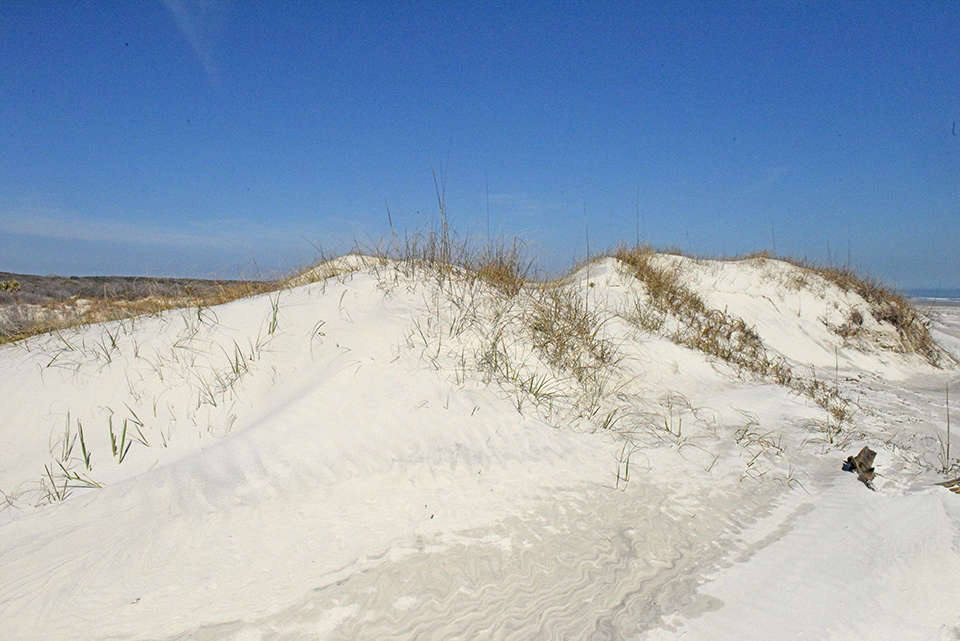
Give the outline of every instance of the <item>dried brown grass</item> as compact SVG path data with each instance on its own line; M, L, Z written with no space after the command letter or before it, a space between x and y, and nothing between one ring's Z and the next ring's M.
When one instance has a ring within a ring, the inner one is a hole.
M857 294L866 302L874 319L882 323L889 323L897 330L903 353L917 353L933 366L940 367L943 355L929 331L930 321L912 306L903 296L870 276L861 274L847 265L820 265L801 260L786 258L777 258L817 275L843 291ZM859 333L863 321L862 315L854 310L838 331L846 339Z
M163 294L164 288L148 279L137 279L136 290L125 291L122 295L112 295L107 288L103 294L85 298L73 297L66 300L57 300L42 292L34 293L32 300L41 300L37 303L24 302L18 295L3 301L6 312L4 322L0 323L0 344L13 343L38 335L80 326L153 315L172 309L196 307L201 308L214 306L247 297L274 291L282 286L281 281L205 281L198 287L195 281L184 281L175 295Z
M742 370L773 378L782 384L789 384L793 378L790 368L782 358L769 356L757 332L742 319L716 309L710 309L699 295L684 284L678 266L665 266L657 261L655 252L650 246L640 246L632 248L619 247L613 255L630 269L633 275L646 285L648 299L637 301L635 318L640 326L649 331L661 331L668 315L676 317L679 321L678 328L666 334L673 341L727 362Z

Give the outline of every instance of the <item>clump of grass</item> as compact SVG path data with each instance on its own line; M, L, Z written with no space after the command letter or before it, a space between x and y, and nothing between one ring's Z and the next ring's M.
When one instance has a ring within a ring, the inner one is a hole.
M621 246L614 253L615 258L630 267L634 276L645 284L650 298L650 304L657 314L650 316L641 314L641 319L646 318L650 329L659 329L663 321L663 315L669 313L685 318L696 316L706 311L706 305L698 295L683 284L678 267L656 264L654 250L648 246L639 246L632 248Z
M744 426L735 432L735 439L737 443L745 447L756 445L763 451L771 450L777 453L782 453L784 450L781 437L774 438L770 432L762 432L759 418L754 413L742 410L737 410L746 420Z
M719 310L712 309L691 317L681 337L682 343L727 362L742 370L747 370L764 377L771 377L781 384L789 384L792 379L792 372L785 360L779 357L771 357L767 352L758 334L740 318L733 317Z
M589 310L584 299L568 288L550 287L542 290L534 301L531 312L525 321L531 332L535 348L543 354L547 362L555 367L571 372L578 382L582 383L594 377L599 370L614 365L616 361L616 349L611 342L602 336L602 321L596 312Z
M649 331L660 331L669 316L677 320L675 328L666 335L673 341L729 363L741 371L748 371L792 388L810 398L828 413L827 427L823 429L831 440L841 431L843 424L851 419L853 414L851 404L842 394L836 385L830 385L818 378L806 379L795 376L789 364L783 358L769 354L756 331L741 319L720 310L709 308L701 297L684 284L678 266L663 266L651 248L642 246L634 248L619 248L614 256L630 268L633 275L646 285L648 300L637 301L635 319L638 324Z
M524 285L532 281L532 261L526 257L521 243L516 238L510 246L500 240L490 242L477 252L465 254L468 258L463 265L471 275L489 285L506 296L511 298L519 294Z
M851 309L846 319L837 329L837 334L846 339L856 336L861 331L864 321L863 316L859 310L855 309Z
M390 270L379 274L384 286L418 287L430 281L437 285L429 293L432 309L425 319L415 321L407 340L408 346L422 350L425 357L436 366L445 349L456 359L455 376L459 383L470 369L477 372L484 382L499 382L514 398L519 412L527 401L548 414L560 412L597 422L598 427L611 427L615 417L604 419L600 407L609 401L618 355L614 344L604 336L600 315L591 311L576 288L557 282L543 282L535 272L521 242L489 241L480 245L460 237L448 227L440 231L418 233L377 245L378 265Z
M624 357L615 342L607 336L604 317L587 303L586 293L568 284L554 283L538 286L524 304L521 323L539 359L554 370L550 375L556 382L556 389L565 391L547 396L552 407L556 405L578 420L585 419L600 429L612 429L623 417L616 403L622 399L625 382L620 375L620 365Z
M872 280L860 277L846 269L833 269L819 272L843 288L857 293L868 303L872 314L877 321L890 323L896 328L905 352L919 354L935 367L940 365L941 353L929 331L929 321L902 297Z
M91 454L86 445L81 422L77 421L77 434L72 433L71 413L67 412L64 433L55 444L51 443L50 452L54 459L53 464L44 465L44 473L39 482L41 498L50 503L64 501L77 487L89 487L100 488L100 485L88 477L82 475L72 469L75 464L75 460L72 456L77 440L81 445L84 465L87 471L91 470Z
M794 381L793 388L813 400L816 404L827 412L827 422L821 426L821 431L825 433L830 442L841 433L844 424L853 418L853 405L840 391L836 384L830 384L819 378L815 376L808 379L798 379Z
M127 419L124 420L123 427L120 437L118 438L114 431L112 421L112 414L109 418L109 432L111 443L111 447L113 456L118 459L118 463L122 463L133 442L127 440Z
M889 323L897 330L901 345L901 351L905 353L916 353L933 365L939 367L944 356L929 332L929 321L910 304L902 295L873 278L858 272L848 265L824 265L790 257L779 256L772 252L766 250L745 255L736 259L776 260L800 268L791 275L788 284L796 289L809 286L813 277L818 277L844 291L857 294L865 301L870 314L880 323ZM851 309L843 323L834 330L845 340L856 336L863 330L864 318L860 310Z
M509 243L501 239L493 239L481 244L474 243L469 237L461 237L451 228L444 226L440 231L429 229L394 237L390 244L376 243L371 247L358 247L358 253L374 255L379 266L387 265L409 279L427 276L443 287L454 290L460 282L483 282L508 298L518 295L524 286L535 280L533 262L527 255L525 246L518 238Z
M906 353L917 353L935 367L941 366L942 353L929 332L929 321L921 314L902 296L871 277L860 274L848 266L824 266L788 258L779 259L816 274L843 291L857 294L867 303L870 313L878 322L891 324L897 331L900 339L902 351ZM852 310L847 319L838 329L838 333L845 339L857 334L862 326L863 318L859 311Z
M660 331L669 315L679 319L678 327L667 335L671 340L727 362L742 370L750 371L761 376L773 378L782 384L789 384L792 379L790 367L782 358L770 356L756 331L741 319L720 310L709 308L702 298L683 283L679 267L675 265L663 265L649 246L640 246L633 248L619 247L613 255L629 268L634 276L645 284L649 299L636 301L635 318L640 326L649 331Z

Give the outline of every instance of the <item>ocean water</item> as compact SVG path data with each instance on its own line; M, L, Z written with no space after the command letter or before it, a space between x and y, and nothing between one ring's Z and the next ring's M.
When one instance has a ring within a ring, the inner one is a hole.
M903 291L909 299L919 302L927 303L940 302L960 303L960 289L956 288L920 288L916 289L907 289Z

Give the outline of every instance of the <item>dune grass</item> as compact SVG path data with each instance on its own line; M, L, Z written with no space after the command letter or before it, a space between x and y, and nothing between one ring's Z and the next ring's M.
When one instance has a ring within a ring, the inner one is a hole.
M823 264L788 256L780 256L768 251L750 253L740 259L775 260L793 265L800 270L794 279L793 286L798 288L811 286L814 276L837 287L842 291L857 294L865 301L873 318L879 322L888 323L896 329L900 339L902 352L918 354L935 367L940 367L946 355L939 348L929 332L930 322L901 293L870 276L857 271L849 265ZM852 310L845 322L837 328L837 333L846 339L855 338L863 331L863 316L858 310Z
M617 361L612 348L597 332L603 321L590 313L582 297L572 295L558 280L548 281L536 270L521 241L474 243L444 225L443 229L404 235L361 251L379 265L390 264L408 278L428 277L442 285L482 283L510 301L526 291L529 310L510 319L523 321L537 350L553 367L564 367L582 383L596 370ZM166 279L55 279L49 292L38 291L36 284L10 280L4 282L6 322L0 325L0 344L16 342L34 335L60 331L70 327L157 314L171 309L195 307L200 318L205 308L242 298L340 275L349 268L325 258L316 265L286 279L267 281L170 281ZM649 332L663 332L668 318L676 319L664 336L751 373L798 389L826 408L838 421L848 417L845 404L838 402L823 382L798 380L784 359L770 354L752 326L725 311L710 308L686 283L676 264L658 259L662 251L649 246L619 246L609 253L646 287L647 297L636 301L629 320ZM876 320L896 326L905 352L918 353L936 366L941 354L929 333L926 320L905 299L871 279L842 267L822 267L785 259L802 270L803 278L820 277L842 289L863 296ZM864 322L855 309L838 331L844 337L855 336ZM477 319L476 306L465 305L462 296L450 295L447 300L463 308L459 322L462 327L470 315ZM64 295L73 291L90 292L99 287L103 294L81 299ZM499 362L494 342L489 344L484 360L487 364ZM279 298L274 303L270 335L275 329ZM783 260L765 252L745 257ZM45 296L44 305L22 304Z
M889 323L898 330L904 353L917 353L933 365L938 367L943 356L929 332L929 321L921 314L901 295L868 276L863 275L846 266L813 266L795 263L799 266L809 270L834 284L842 290L858 294L866 301L872 314L877 321ZM862 320L855 311L843 326L848 333L856 334L862 325Z
M853 416L853 405L841 392L837 385L816 377L805 378L796 375L785 359L770 354L755 330L742 319L721 310L709 308L702 298L685 284L679 267L675 264L665 264L658 259L659 254L650 246L619 247L613 254L646 287L647 297L636 301L632 320L647 331L661 332L670 316L676 320L665 334L670 340L726 362L740 370L773 380L808 397L827 412L827 420L821 428L831 443ZM850 272L844 272L845 286L851 288L871 288L877 304L894 305L893 300L911 309L908 303L867 280L860 281ZM812 272L822 276L823 272L818 270Z
M662 329L668 315L672 315L680 321L676 328L668 333L667 337L676 342L727 362L740 369L771 378L784 385L789 385L793 377L789 365L781 358L770 355L755 330L742 319L717 309L711 309L698 294L684 284L681 272L676 265L664 265L656 260L657 253L650 247L639 246L633 248L619 247L613 255L627 267L633 276L645 284L648 298L636 301L634 320L647 331L657 332Z
M37 335L80 325L126 319L186 307L210 307L242 298L337 275L343 268L324 257L317 265L284 279L248 281L208 281L136 278L46 278L18 276L19 280L4 280L0 289L0 307L6 314L0 318L0 345ZM755 332L741 320L707 308L703 300L685 284L677 270L653 259L658 254L681 254L676 250L656 249L649 245L620 246L608 254L625 264L646 287L650 297L647 305L638 306L635 320L648 331L659 331L668 313L691 323L682 336L672 336L676 341L762 375L772 374L779 382L788 383L789 374L778 360L768 358ZM516 296L526 284L548 284L525 253L525 246L518 240L477 243L461 238L446 225L441 229L410 234L358 250L382 262L393 261L410 277L425 271L441 281L453 278L482 281L508 297ZM843 266L824 266L761 252L731 259L756 258L785 261L802 269L805 275L816 275L844 290L862 296L876 320L889 323L899 332L904 352L919 354L935 366L943 357L929 333L928 321L899 294L870 278ZM856 336L863 324L856 309L838 330L844 337Z
M362 252L367 257L357 260L327 259L286 279L211 284L203 288L182 286L171 293L140 279L134 292L110 293L87 299L50 300L42 307L47 313L16 316L26 292L22 283L0 292L14 313L14 322L0 331L0 343L16 342L45 332L60 336L61 352L80 350L87 357L109 364L119 340L106 323L181 309L197 324L216 321L215 305L272 292L265 332L247 351L234 341L232 350L223 349L227 367L214 368L206 380L198 373L197 405L214 405L247 374L263 343L278 330L281 289L341 277L364 266L377 274L383 287L434 284L430 317L416 321L408 345L419 345L426 358L436 363L446 350L456 350L458 382L470 371L511 391L519 412L530 403L541 412L590 422L596 429L616 429L626 434L646 426L683 445L690 425L683 416L696 420L696 408L668 399L649 412L656 403L625 391L624 351L606 330L613 314L590 305L590 289L569 278L549 279L540 274L519 240L477 243L461 238L446 228L398 237ZM734 369L783 385L810 398L827 412L828 418L822 429L831 442L852 418L852 404L844 398L835 382L798 375L784 359L768 351L754 328L725 310L712 309L688 283L680 267L650 246L620 246L608 254L644 286L645 296L637 297L623 314L623 321L730 364ZM921 315L900 296L846 269L811 267L787 260L801 269L802 278L820 278L863 297L878 321L894 324L903 339L903 351L915 352L937 365L939 352ZM43 484L48 501L62 500L73 488L97 486L91 478L70 468L78 462L89 473L92 461L78 420L76 431L62 437L64 449L47 468ZM112 457L122 464L134 439L147 446L142 432L131 440L126 418L119 430L108 424ZM77 348L62 330L98 322L106 329L98 343ZM749 423L737 441L769 447L772 438ZM862 322L851 316L840 331L855 333ZM79 439L82 461L70 454ZM624 450L623 475L628 475L628 448ZM160 434L165 446L170 434ZM767 254L753 258L773 259Z

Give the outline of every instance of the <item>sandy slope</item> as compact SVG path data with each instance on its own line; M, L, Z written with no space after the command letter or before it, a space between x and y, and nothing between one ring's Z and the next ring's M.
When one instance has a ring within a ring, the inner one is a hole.
M96 326L0 349L0 381L7 400L0 408L0 487L7 499L0 521L0 639L141 639L712 638L960 638L955 580L960 564L960 498L933 484L945 422L943 386L958 375L889 350L857 351L830 332L831 316L859 303L825 285L798 288L790 267L776 262L685 264L689 285L709 293L709 303L749 320L771 350L810 372L829 370L860 409L837 438L826 438L824 411L795 391L742 373L631 325L622 314L644 289L610 260L592 265L569 284L603 314L603 333L623 357L590 417L568 376L541 361L522 329L523 297L511 307L465 282L439 291L434 280L352 260L359 271L228 305ZM838 468L865 443L878 450L875 494ZM500 344L519 373L508 379L485 375L478 354ZM934 335L957 354L958 318L941 313ZM68 480L65 501L51 500L51 482L64 479L61 470L104 486L96 490ZM121 463L111 450L110 428L119 440L124 418L131 443ZM523 390L527 373L551 393L539 402ZM492 344L490 317L509 317ZM91 466L87 470L78 436L81 423ZM611 431L596 428L602 417L613 417Z

